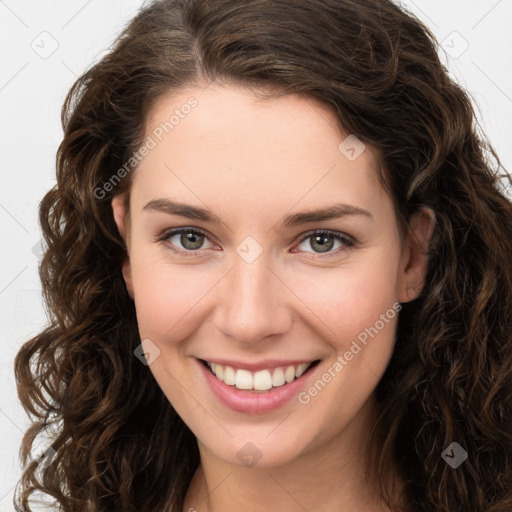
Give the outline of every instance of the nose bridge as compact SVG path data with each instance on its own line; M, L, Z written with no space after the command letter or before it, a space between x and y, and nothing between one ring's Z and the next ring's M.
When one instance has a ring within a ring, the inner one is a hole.
M228 273L222 298L217 309L217 327L225 334L241 342L253 342L268 336L286 332L290 325L290 314L287 310L283 294L281 289L282 285L275 277L269 268L270 264L266 255L261 254L254 259L245 258L243 253L235 256L232 270Z

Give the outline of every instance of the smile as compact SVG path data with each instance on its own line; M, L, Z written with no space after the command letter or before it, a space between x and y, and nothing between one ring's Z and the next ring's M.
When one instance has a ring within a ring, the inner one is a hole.
M246 369L238 369L230 366L218 364L206 361L207 365L218 380L225 383L226 385L233 386L241 390L267 391L284 385L293 381L303 375L316 361L311 362L268 369L252 372Z
M306 387L308 382L315 378L316 369L322 360L307 362L302 361L295 364L291 361L277 361L254 363L238 363L233 362L223 361L215 362L197 359L198 367L207 386L220 403L232 410L246 414L265 414L281 408ZM237 366L244 366L244 368L237 368Z

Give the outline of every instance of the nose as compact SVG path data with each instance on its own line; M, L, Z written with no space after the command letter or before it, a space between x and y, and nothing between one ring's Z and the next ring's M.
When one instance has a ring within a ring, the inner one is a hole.
M236 256L233 267L223 280L223 285L220 291L221 298L215 311L214 322L217 328L226 336L241 343L251 344L269 337L286 333L291 327L292 315L288 302L290 298L290 293L280 279L276 276L277 272L269 268L267 259L262 256L250 264Z

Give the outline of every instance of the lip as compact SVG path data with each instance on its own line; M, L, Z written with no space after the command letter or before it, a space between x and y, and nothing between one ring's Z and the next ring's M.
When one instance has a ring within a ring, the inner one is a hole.
M244 369L253 372L268 369L274 369L280 367L297 366L304 363L311 363L315 361L310 359L296 360L265 360L258 362L245 362L222 359L211 359L205 358L204 361L225 366L230 366L235 369Z
M271 412L283 406L299 393L305 386L308 379L315 374L316 370L320 363L293 381L270 391L260 393L236 389L234 386L229 386L217 379L201 360L196 360L207 383L214 394L222 404L235 411L247 414L262 414Z

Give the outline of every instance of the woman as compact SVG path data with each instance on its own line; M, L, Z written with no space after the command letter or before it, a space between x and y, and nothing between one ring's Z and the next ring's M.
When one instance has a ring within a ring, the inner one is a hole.
M512 208L498 173L499 161L492 148L476 135L473 111L467 95L450 79L438 59L436 41L416 18L384 0L283 1L208 1L166 0L147 5L122 33L113 50L74 84L63 109L64 139L58 151L58 183L42 200L39 217L48 247L39 272L52 318L49 327L22 347L15 362L20 400L36 419L23 440L24 469L17 510L29 510L29 496L34 489L54 496L63 511L124 511L339 510L350 511L503 511L512 509L512 369ZM30 461L32 441L46 427L52 427L51 444L40 460Z

